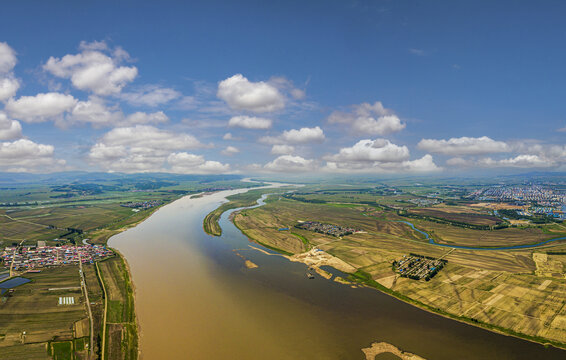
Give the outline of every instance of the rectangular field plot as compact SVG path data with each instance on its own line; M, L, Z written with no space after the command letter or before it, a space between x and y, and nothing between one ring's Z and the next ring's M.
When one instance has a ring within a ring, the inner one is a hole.
M73 324L86 317L83 296L81 291L78 270L78 266L66 266L42 270L42 273L32 273L24 275L32 282L16 287L0 304L0 333L7 335L0 342L0 347L17 345L21 344L21 336L25 331L26 341L33 342L43 342L51 340L55 336L72 339L73 335ZM54 288L71 288L74 290L48 290ZM59 306L60 299L66 299L67 304Z

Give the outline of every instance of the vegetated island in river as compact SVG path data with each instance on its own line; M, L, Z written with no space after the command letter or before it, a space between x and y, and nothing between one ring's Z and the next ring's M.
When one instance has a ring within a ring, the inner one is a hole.
M319 274L327 278L320 266L328 265L349 274L347 281L351 284L361 284L372 287L408 303L452 319L464 322L493 331L556 347L566 348L566 316L564 302L555 302L557 292L566 294L565 278L547 278L548 268L557 261L566 262L566 257L558 250L565 245L559 243L548 254L544 248L532 248L509 251L499 250L492 251L450 248L430 244L423 234L423 229L445 244L459 245L459 239L477 238L492 239L495 243L505 245L505 238L510 237L514 246L521 236L528 242L537 237L563 236L563 230L550 226L541 231L536 228L475 229L419 219L414 221L416 228L406 225L396 209L390 207L387 196L383 196L384 204L370 202L338 201L321 190L310 198L288 194L268 196L264 206L240 210L231 217L236 227L251 240L287 256L289 260L302 262L316 269ZM206 216L202 227L208 234L218 236L222 233L218 221L223 212L230 209L255 205L262 191L254 189L255 193L239 194L228 198L230 202L223 204ZM402 277L396 265L411 254L420 254L416 258L443 259L443 269L420 280ZM307 230L297 225L305 221L313 221L344 226L363 230L356 233L340 236ZM478 210L454 207L438 208L448 214L470 212L472 220L491 221L491 217L481 215ZM538 321L533 320L533 312L538 315ZM532 292L535 296L520 296ZM341 282L345 279L334 279Z

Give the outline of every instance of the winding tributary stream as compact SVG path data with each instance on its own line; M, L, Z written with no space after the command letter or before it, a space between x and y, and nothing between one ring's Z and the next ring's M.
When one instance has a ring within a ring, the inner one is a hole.
M494 333L430 313L369 288L354 288L315 276L311 281L305 275L307 268L303 264L291 262L281 256L269 255L250 248L248 239L228 220L229 212L223 214L220 223L224 232L221 237L207 236L202 229L202 218L225 200L226 196L247 190L230 190L192 199L185 197L163 207L139 225L113 237L108 244L119 250L129 263L136 290L136 308L141 329L140 350L143 359L364 359L361 349L377 341L383 341L428 359L565 359L565 351ZM242 258L236 256L234 250L259 266L255 269L247 269Z
M427 233L415 227L413 223L406 221L397 221L407 225L417 232L423 235L428 242L432 245L451 248L469 250L513 250L534 248L543 246L549 244L553 242L566 240L566 237L558 237L545 240L532 244L526 244L509 246L497 247L475 247L454 245L438 243Z

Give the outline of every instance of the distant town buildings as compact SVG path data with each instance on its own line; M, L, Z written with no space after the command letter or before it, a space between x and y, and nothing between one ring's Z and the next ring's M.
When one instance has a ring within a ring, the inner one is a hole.
M533 214L550 216L562 219L566 219L566 193L562 190L556 190L551 187L536 185L526 185L524 186L496 186L480 189L469 194L467 197L479 201L509 202L522 207L528 207L528 212L523 209L516 212L520 215L529 216Z
M352 228L348 227L344 227L336 225L328 224L312 221L304 221L306 222L301 222L295 226L296 228L303 229L316 232L330 235L338 237L352 234L359 231L359 230Z
M122 204L120 206L134 209L143 210L151 208L157 206L161 205L162 202L157 200L151 200L153 201L134 202L130 202Z
M404 255L402 259L393 262L394 267L402 277L407 277L416 280L420 280L424 278L427 281L434 277L444 266L447 260L442 260L415 254L408 255Z
M442 201L438 199L433 199L429 198L425 199L420 198L416 198L414 199L409 199L408 202L412 203L418 206L422 206L424 207L438 204L442 203Z
M94 245L86 244L88 245L76 246L67 245L61 246L6 247L1 256L4 267L8 268L12 267L13 271L37 269L45 267L72 264L79 264L79 253L82 263L92 263L96 260L102 259L113 255L112 251L103 246Z

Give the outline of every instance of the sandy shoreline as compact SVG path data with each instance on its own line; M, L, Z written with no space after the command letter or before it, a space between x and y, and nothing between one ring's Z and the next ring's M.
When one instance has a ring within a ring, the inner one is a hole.
M356 270L353 266L338 258L324 251L317 248L314 248L307 252L290 256L286 256L287 259L294 262L300 262L305 264L316 269L322 266L329 266L346 273L352 273L356 271Z
M384 353L389 353L393 354L397 356L403 360L427 360L419 356L411 353L405 352L393 345L385 342L380 342L378 343L376 342L371 344L371 347L362 349L365 355L367 360L374 360L377 355Z

